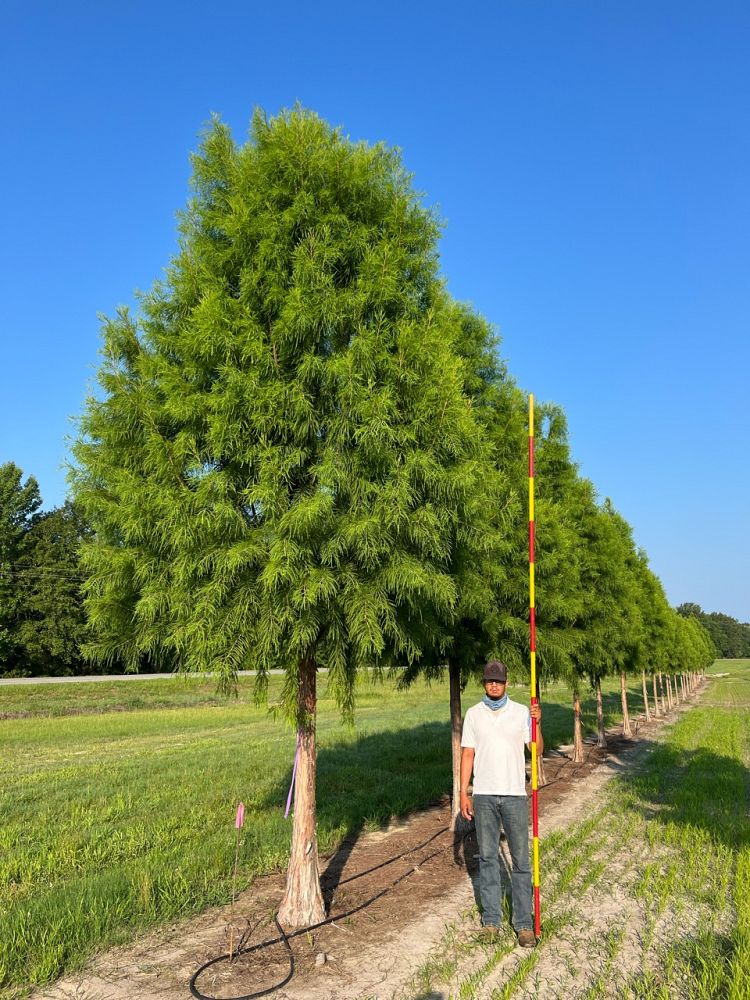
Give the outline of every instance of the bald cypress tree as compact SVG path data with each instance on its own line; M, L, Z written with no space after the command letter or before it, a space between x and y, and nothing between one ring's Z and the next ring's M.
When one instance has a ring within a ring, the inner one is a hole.
M329 688L345 713L352 713L356 670L416 660L424 648L441 649L458 595L450 567L454 547L471 527L471 513L481 470L481 437L463 388L462 362L452 351L454 317L438 274L438 224L422 206L395 151L352 143L313 114L297 109L270 120L256 112L248 144L237 146L225 126L214 121L194 159L194 196L181 219L181 246L163 281L143 298L137 317L124 309L105 323L100 395L88 401L76 454L75 488L97 534L83 556L88 573L87 606L94 635L88 653L136 669L141 657L167 657L184 671L212 671L230 688L240 668L257 669L259 697L272 667L285 670L284 706L297 728L300 749L290 867L280 917L290 925L306 925L323 917L315 832L316 671L327 667Z

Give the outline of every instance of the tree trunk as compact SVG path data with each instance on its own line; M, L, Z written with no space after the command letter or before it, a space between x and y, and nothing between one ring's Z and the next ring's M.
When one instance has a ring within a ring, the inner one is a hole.
M543 756L538 753L537 756L537 779L538 789L546 785L546 777L544 767Z
M462 723L460 680L460 669L457 663L449 662L449 678L451 731L452 767L453 780L451 829L455 830L459 822L460 812L460 770Z
M279 921L286 926L303 927L317 923L326 918L320 884L316 831L316 750L315 727L316 699L316 664L311 658L300 662L298 705L299 712L298 733L299 752L294 797L294 812L291 853L285 893L278 914Z
M681 699L683 703L687 700L687 694L684 674L680 674L681 692Z
M597 676L596 683L597 721L597 746L602 749L607 749L607 742L604 727L604 721L601 686L601 680Z
M584 751L582 733L580 700L578 692L574 692L573 700L574 714L574 744L573 763L581 763L584 761Z
M661 697L661 704L662 714L666 716L667 714L667 710L664 691L665 690L663 676L661 672L659 672L659 689Z
M632 738L632 732L629 719L629 715L624 670L620 674L621 700L622 704L623 720L623 736L627 738Z
M657 719L661 714L660 708L657 687L657 676L655 671L652 676L652 683L654 706L654 715Z
M672 689L671 676L667 674L666 679L667 703L669 711L673 710L674 704L672 694Z
M651 716L648 697L646 679L645 670L642 670L642 684L643 696L646 720L647 722L651 721Z

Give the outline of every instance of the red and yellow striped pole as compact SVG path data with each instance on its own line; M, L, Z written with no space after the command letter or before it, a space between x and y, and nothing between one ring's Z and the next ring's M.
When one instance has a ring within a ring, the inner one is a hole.
M534 397L530 394L529 399L529 561L530 649L531 705L537 704L536 651L535 569L535 523L534 500ZM541 932L539 862L538 811L537 720L532 718L531 766L532 784L533 880L535 934L538 938Z

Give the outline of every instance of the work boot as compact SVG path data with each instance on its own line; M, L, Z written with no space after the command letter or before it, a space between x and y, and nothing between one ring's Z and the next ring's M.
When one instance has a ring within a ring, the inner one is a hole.
M487 944L496 942L500 933L499 927L492 925L485 925L473 934L478 943Z
M524 927L517 932L518 944L524 948L535 948L537 943L533 930Z

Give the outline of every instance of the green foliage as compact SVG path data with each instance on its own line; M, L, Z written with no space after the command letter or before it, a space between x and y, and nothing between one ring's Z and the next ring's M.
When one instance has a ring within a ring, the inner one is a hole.
M578 467L571 458L566 417L559 406L547 403L535 406L535 489L537 644L540 672L542 679L563 678L577 687L576 655L581 643L581 631L578 625L583 614L586 596L581 579L581 540L577 523L571 512L571 504L579 483Z
M17 634L17 624L21 609L21 596L18 578L18 563L24 551L24 543L37 515L41 502L38 484L32 476L22 483L22 470L11 461L0 466L0 673L23 673L23 660Z
M660 581L650 570L646 554L643 550L639 550L634 568L636 581L636 590L643 630L641 643L636 652L636 657L633 665L638 669L648 671L666 669L670 655L672 614Z
M353 675L361 665L408 666L403 678L439 673L446 661L458 666L463 682L489 654L502 657L519 677L528 665L527 463L527 400L506 370L490 325L465 306L452 303L437 275L437 221L421 205L394 150L351 143L312 114L297 109L270 120L256 113L249 143L238 148L226 127L215 120L194 160L194 196L181 220L181 248L162 282L143 298L138 317L124 310L105 322L100 397L89 400L76 453L75 491L96 532L85 554L87 607L93 629L88 651L99 663L137 669L147 660L191 671L214 671L228 687L242 666L259 670L259 695L271 666L287 670L287 708L293 710L299 664L309 658L329 669L343 710L351 712ZM536 407L538 663L542 680L566 676L573 686L622 669L680 669L698 656L695 635L680 628L622 517L581 478L570 454L564 413L553 404Z
M80 543L90 535L90 530L75 505L69 502L62 507L38 516L26 534L23 553L17 562L16 577L20 604L16 635L25 665L32 675L81 673L84 667L81 651L86 629L81 590L82 575L79 563Z
M750 656L750 623L742 623L730 616L719 612L704 612L698 604L687 602L678 606L676 610L683 618L697 620L708 632L717 650L717 655L726 658L741 658Z
M460 337L455 346L464 362L464 391L471 399L474 412L488 440L487 501L477 505L473 543L456 546L452 570L460 598L446 656L465 684L469 677L479 673L486 658L498 657L508 665L514 679L528 678L529 658L528 475L528 397L518 388L498 354L499 344L489 325L465 306L458 305ZM574 630L581 599L578 589L575 534L564 502L578 475L569 456L566 425L561 409L551 404L537 404L535 433L538 475L536 493L537 554L536 599L538 612L537 659L539 678L546 683L570 673L570 657L579 639ZM442 666L434 656L405 674L406 684L421 670L435 676Z
M46 674L68 674L80 672L84 666L81 650L85 624L80 586L83 579L79 564L79 547L88 530L80 511L71 503L47 513L40 513L41 499L36 481L31 476L22 484L22 471L11 462L0 467L0 674L15 676Z
M194 196L181 221L181 248L164 281L143 298L138 318L123 310L105 323L100 398L90 398L82 422L73 487L97 533L85 550L92 657L136 669L142 657L171 657L183 671L213 671L229 686L240 668L258 669L261 689L270 667L287 669L286 706L293 711L298 664L307 657L328 668L340 706L351 711L354 673L360 665L410 661L444 644L459 596L450 568L457 544L471 539L483 464L481 435L465 394L463 365L453 352L456 316L437 275L437 222L421 205L394 150L352 143L311 113L296 109L270 120L256 112L248 144L237 148L225 126L214 121L193 161Z
M592 483L580 479L571 509L579 540L578 555L580 577L584 598L577 626L581 631L581 641L576 651L575 659L578 672L594 683L595 679L618 671L623 667L628 640L626 606L629 597L627 571L625 562L627 553L626 541L618 530L610 504L598 507Z
M520 651L527 646L524 623L518 616L524 605L511 606L505 598L509 592L517 596L516 575L524 554L513 549L518 524L523 520L520 501L519 461L525 441L519 415L525 402L498 354L498 341L488 323L464 304L453 305L454 349L462 361L463 391L469 399L484 443L482 480L469 511L469 522L457 533L449 569L457 589L457 606L449 636L422 661L413 663L401 676L401 683L409 685L419 673L438 677L447 662L456 671L462 685L479 670L488 657L502 655L517 675L525 668Z

